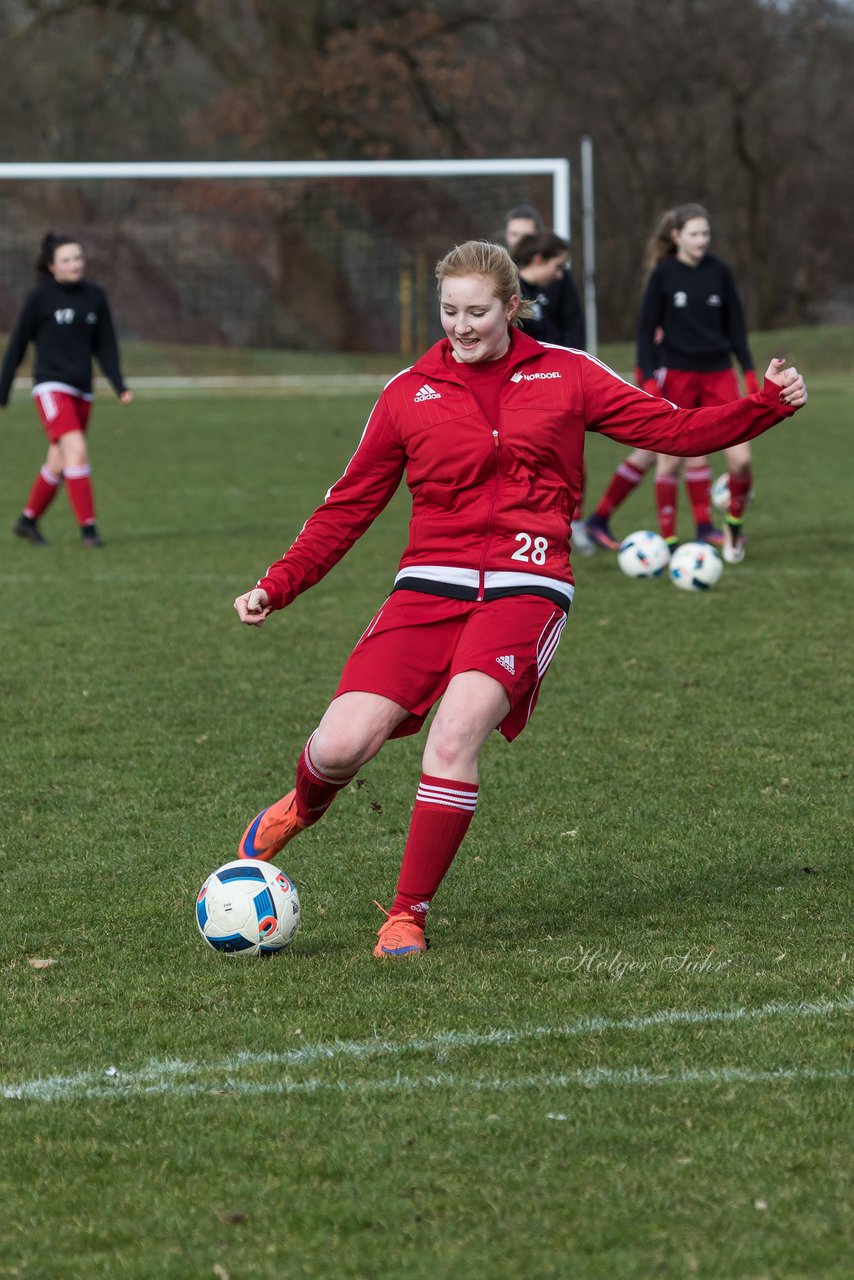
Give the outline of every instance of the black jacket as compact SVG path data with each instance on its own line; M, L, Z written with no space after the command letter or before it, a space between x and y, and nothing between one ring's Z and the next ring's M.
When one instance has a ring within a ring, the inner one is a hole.
M523 297L534 302L537 314L533 317L522 322L522 330L538 341L565 346L577 349L584 349L585 334L584 319L577 291L570 272L567 267L561 276L545 287L530 284L520 279Z
M729 369L733 352L744 371L754 368L754 362L749 348L742 304L730 269L725 262L706 254L696 267L686 266L672 254L658 264L650 275L642 301L638 326L637 361L645 379L651 378L658 367L701 372ZM665 334L660 346L654 346L654 333L660 326Z
M108 301L103 288L84 280L71 284L59 284L51 277L40 283L28 294L11 335L0 372L0 405L7 405L16 371L24 357L28 344L34 342L36 350L34 383L54 382L63 383L86 395L92 393L92 357L96 357L105 375L119 396L126 389L121 372L118 348Z

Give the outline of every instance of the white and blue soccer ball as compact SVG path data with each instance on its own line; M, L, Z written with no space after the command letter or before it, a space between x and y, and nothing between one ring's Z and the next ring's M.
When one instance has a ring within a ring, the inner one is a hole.
M729 477L728 473L722 473L713 483L711 492L712 502L716 510L723 514L728 513L730 508L730 498Z
M206 943L215 950L231 956L265 956L275 954L288 946L296 933L300 923L300 903L296 887L278 868L267 862L254 859L238 859L222 865L206 879L198 894L196 902L196 922Z
M669 577L676 587L689 591L704 591L713 587L720 579L723 569L723 562L712 545L701 542L689 542L681 545L672 553L669 566Z
M647 530L640 530L629 535L621 542L617 555L619 567L626 576L633 578L647 578L661 576L668 564L670 557L670 551L665 540L660 534Z

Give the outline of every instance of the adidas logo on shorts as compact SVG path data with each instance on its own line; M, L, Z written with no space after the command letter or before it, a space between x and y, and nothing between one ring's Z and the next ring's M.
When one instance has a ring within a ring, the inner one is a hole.
M441 398L441 394L432 389L428 384L424 384L417 393L414 398L415 403L423 402L429 400Z
M515 674L515 664L514 657L511 655L497 657L495 661L511 674Z

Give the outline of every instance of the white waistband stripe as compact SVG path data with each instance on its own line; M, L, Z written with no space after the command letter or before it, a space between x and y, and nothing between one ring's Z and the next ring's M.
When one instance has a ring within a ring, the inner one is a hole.
M511 588L523 593L527 589L547 588L558 593L571 603L574 593L574 587L571 583L544 575L502 570L491 570L484 573L484 586L487 591ZM480 585L480 576L478 570L452 566L410 564L399 570L395 577L394 585L411 578L468 588L477 591Z

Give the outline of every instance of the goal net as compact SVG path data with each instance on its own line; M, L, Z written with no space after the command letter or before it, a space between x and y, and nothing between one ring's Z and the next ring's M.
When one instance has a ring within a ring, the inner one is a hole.
M541 160L288 163L0 165L0 185L4 214L0 227L0 330L7 332L33 279L33 266L40 240L48 229L73 235L83 243L89 276L108 290L122 338L157 342L283 348L307 351L398 352L408 357L438 337L433 268L451 245L470 238L497 238L510 207L532 203L561 235L569 236L569 164L563 159Z

